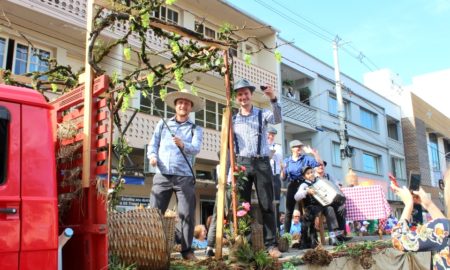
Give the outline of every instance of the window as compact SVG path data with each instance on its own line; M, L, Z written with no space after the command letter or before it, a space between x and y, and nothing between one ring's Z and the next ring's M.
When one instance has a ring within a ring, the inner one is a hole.
M363 165L363 171L371 173L377 174L379 173L380 157L380 156L372 154L367 153L363 153L363 159L362 157Z
M172 9L162 6L161 6L159 11L155 11L154 16L155 17L161 19L162 21L166 21L174 24L178 24L179 16L178 12Z
M23 44L17 43L16 46L14 60L14 74L23 74L27 72L40 71L44 71L48 70L47 62L42 60L50 57L50 52L45 50L33 48Z
M441 171L440 170L439 152L437 138L436 134L432 133L429 133L429 148L431 161L432 169L433 171L437 172Z
M378 130L377 119L377 114L374 113L361 107L360 108L360 123L363 127L376 131Z
M404 161L403 159L395 157L391 157L391 167L393 176L394 176L398 179L402 180L406 180L406 177L404 167L405 169Z
M225 105L209 100L205 100L205 107L204 109L200 111L195 113L195 120L196 124L200 126L217 130L220 130L221 126L222 116Z
M8 139L9 123L10 117L9 113L7 109L3 107L0 107L0 185L1 185L6 181L7 169L7 165L8 145Z
M201 34L208 38L215 39L216 39L216 31L211 28L204 26L204 24L198 21L195 21L195 30L196 32Z
M140 106L140 111L146 113L156 116L160 117L169 118L175 115L175 110L170 107L164 102L160 99L160 86L153 88L151 93L145 98L141 93ZM171 88L167 87L167 93L169 93L178 90Z
M328 102L328 112L332 114L337 116L338 114L338 106L336 97L332 95L329 95ZM345 119L348 120L350 120L350 114L351 110L350 103L346 100L344 100Z
M6 57L5 59L6 53L6 39L2 38L0 38L0 68L6 68Z
M388 133L388 137L394 140L397 140L398 142L399 138L398 125L399 121L393 120L388 120L387 127Z
M332 155L333 160L333 164L339 166L341 166L341 158L340 147L339 143L333 142L332 145L332 149L333 157Z

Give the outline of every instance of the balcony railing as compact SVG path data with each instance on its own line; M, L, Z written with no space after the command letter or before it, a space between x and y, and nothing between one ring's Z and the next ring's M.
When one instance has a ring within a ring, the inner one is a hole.
M159 117L154 116L142 113L137 113L130 125L126 133L126 137L128 141L129 146L134 148L138 148L143 149L145 144L149 143L155 127L160 119ZM215 130L204 128L203 131L203 136L202 147L200 152L197 156L197 158L206 159L211 160L218 161L217 153L220 149L220 132ZM123 128L127 124L133 113L133 111L129 110L122 114L121 122Z
M86 4L87 0L7 0L44 14L46 16L50 16L65 22L71 23L81 28L86 28ZM256 86L262 85L266 83L272 85L276 90L277 82L277 76L275 73L271 72L252 64L248 65L241 59L235 58L233 68L234 74L234 78L245 78L252 82ZM153 31L148 31L147 36L148 46L158 51L163 51L167 49L167 39L154 35ZM116 37L121 36L127 32L128 28L127 24L116 23L113 29L106 31L105 35L112 37ZM130 43L137 46L140 45L139 39L136 35L132 35L129 39ZM161 53L161 56L168 57L168 54ZM218 75L213 73L216 77Z
M282 111L284 119L295 124L308 128L313 129L317 126L317 118L316 109L297 101L290 99L286 97L281 97Z

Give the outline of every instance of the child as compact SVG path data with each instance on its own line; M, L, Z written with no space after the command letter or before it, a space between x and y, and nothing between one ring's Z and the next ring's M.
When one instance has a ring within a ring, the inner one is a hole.
M302 170L302 175L305 181L300 185L294 197L296 201L304 200L304 207L305 211L302 223L302 231L300 249L311 248L315 248L317 245L317 231L314 225L315 218L319 216L320 212L323 210L323 206L313 197L315 191L309 187L315 182L315 179L312 167L306 165Z

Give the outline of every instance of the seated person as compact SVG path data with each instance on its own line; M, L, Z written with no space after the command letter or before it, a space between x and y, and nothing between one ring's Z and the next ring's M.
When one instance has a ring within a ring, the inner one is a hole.
M293 215L293 219L291 225L290 232L288 232L292 235L301 235L301 228L300 215L300 211L298 210L294 210Z
M196 225L194 231L194 238L192 244L192 248L195 249L206 249L208 243L206 238L207 234L207 231L205 226L203 225Z
M422 207L429 212L432 218L430 222L418 226L417 231L411 231L409 225L414 205L414 200L410 190L405 187L401 188L392 183L391 186L395 194L399 196L405 205L403 212L397 224L393 227L391 235L392 239L393 247L401 251L434 251L437 253L432 257L433 263L432 269L440 270L443 269L450 269L450 249L449 245L450 237L450 221L439 209L432 201L430 196L421 187L419 191L414 191L415 196L417 196ZM448 169L444 178L444 198L447 205L450 199L450 169Z
M302 175L305 181L300 185L294 197L296 201L303 200L304 204L304 209L305 211L302 224L302 232L300 244L300 249L310 248L314 248L318 245L317 238L317 231L314 222L315 220L323 210L323 206L313 197L314 193L313 189L309 188L315 181L314 173L313 172L313 168L309 166L305 166L302 170Z
M334 232L337 241L332 237L330 237L330 244L338 244L338 242L342 242L350 240L351 238L346 236L346 222L345 218L346 214L345 201L341 203L334 203L324 208L323 213L325 215L327 223L327 227L331 235L334 235L330 232ZM325 169L327 162L323 160L323 164L319 164L319 166L315 168L315 178L325 179L332 182L336 184L328 173L325 173Z

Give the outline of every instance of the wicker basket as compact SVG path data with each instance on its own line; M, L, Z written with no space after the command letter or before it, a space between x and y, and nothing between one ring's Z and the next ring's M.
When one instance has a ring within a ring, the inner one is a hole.
M283 237L280 237L278 241L278 248L280 252L284 252L288 251L289 247L289 240Z
M140 269L168 269L170 254L167 250L168 245L166 239L166 235L163 226L163 220L158 209L137 209L119 213L114 213L109 216L109 246L111 253L119 257L122 263L129 265L134 264Z
M171 210L167 210L165 213L163 221L163 226L166 237L167 249L169 256L170 257L175 241L175 226L177 219L177 213Z
M254 251L259 251L265 249L263 233L263 227L261 224L254 222L251 226L251 237L252 247Z

